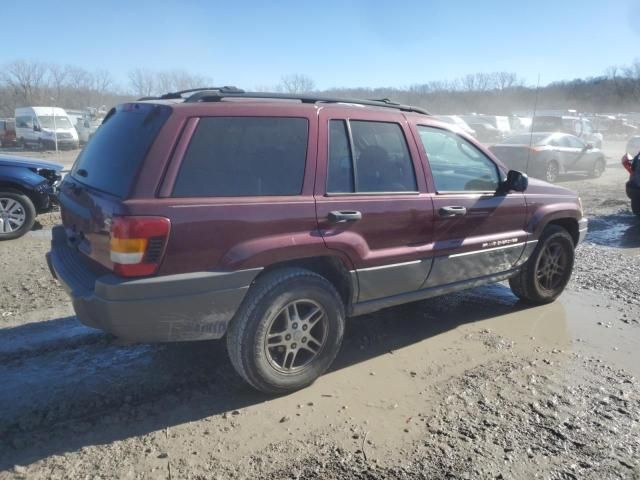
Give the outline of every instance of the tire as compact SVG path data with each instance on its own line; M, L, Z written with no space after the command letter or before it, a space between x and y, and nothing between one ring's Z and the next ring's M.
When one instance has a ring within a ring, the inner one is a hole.
M254 388L269 394L281 394L297 390L309 385L325 372L335 358L340 348L344 331L345 315L343 302L333 285L324 278L310 271L297 268L289 268L266 273L253 284L229 326L226 339L227 347L232 364L241 377ZM311 315L316 307L321 310L319 314ZM307 315L311 318L305 323ZM307 346L301 346L304 340ZM272 342L267 341L270 335ZM314 355L311 350L318 351Z
M597 178L601 177L604 172L606 167L606 163L605 162L602 158L597 158L599 159L596 159L592 168L590 172L590 176L593 178Z
M30 231L35 221L36 213L35 208L30 198L21 192L16 190L0 190L0 240L8 240L18 238ZM14 221L8 221L7 213L13 213ZM16 217L22 219L22 223L18 226L15 222Z
M550 183L554 183L558 179L560 170L559 165L556 160L552 160L547 163L547 167L545 173L545 180Z
M640 216L640 196L635 196L631 198L631 209L634 215Z
M570 279L574 262L574 244L571 235L562 227L555 225L548 225L544 230L532 255L522 267L518 274L508 280L511 288L515 295L525 302L533 304L544 304L552 302L561 294ZM557 264L562 263L560 272L545 276L544 271L549 272L554 269L548 265L549 254L553 255L559 251L561 252Z

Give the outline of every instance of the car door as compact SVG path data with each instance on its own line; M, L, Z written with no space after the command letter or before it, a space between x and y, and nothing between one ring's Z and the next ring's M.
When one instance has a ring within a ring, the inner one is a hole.
M505 175L487 154L471 142L456 133L441 128L418 124L415 131L423 147L424 162L428 167L428 181L433 192L434 214L434 256L433 267L424 286L428 288L494 275L510 270L519 264L528 241L528 235L525 230L526 214L526 202L522 192L498 193L498 187Z
M356 113L353 109L326 107L321 110L318 146L318 163L315 190L317 215L320 232L328 248L339 251L352 266L351 277L358 286L357 303L415 291L423 285L431 267L433 206L431 196L427 193L424 172L421 165L419 152L402 114L391 111L382 113L365 110Z
M594 158L584 141L580 138L567 135L565 139L570 148L571 162L569 168L573 170L589 170L593 165Z

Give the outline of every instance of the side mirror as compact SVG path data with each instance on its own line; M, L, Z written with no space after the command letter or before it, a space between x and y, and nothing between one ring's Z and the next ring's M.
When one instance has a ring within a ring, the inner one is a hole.
M502 184L501 190L505 193L512 191L523 192L527 189L528 185L528 176L524 173L514 170L510 170L507 174L507 178Z
M590 150L594 149L594 145L591 143L587 143L585 146L585 150Z
M39 126L34 124L33 127L33 131L37 132L41 131L40 127Z

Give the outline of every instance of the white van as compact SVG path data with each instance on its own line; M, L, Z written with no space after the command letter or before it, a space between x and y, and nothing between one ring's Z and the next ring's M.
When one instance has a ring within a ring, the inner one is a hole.
M73 125L65 110L58 107L24 107L15 109L16 127L16 137L19 144L25 147L33 147L41 149L55 149L57 136L57 145L59 149L68 148L75 149L79 147L79 143L78 134Z

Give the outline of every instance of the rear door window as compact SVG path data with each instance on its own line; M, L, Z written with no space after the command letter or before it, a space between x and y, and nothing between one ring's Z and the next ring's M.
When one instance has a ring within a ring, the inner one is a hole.
M305 168L308 137L308 120L303 118L260 117L210 117L201 118L181 164L173 190L173 197L222 197L245 196L280 196L297 195L301 193Z
M400 125L396 123L352 120L349 123L353 145L350 145L345 120L332 120L329 126L329 166L327 188L328 193L409 192L417 191L416 178L412 161L404 134Z
M127 194L140 167L159 131L171 113L171 108L163 105L135 103L120 105L110 112L101 126L81 153L75 163L71 173L74 179L90 187L122 198Z

